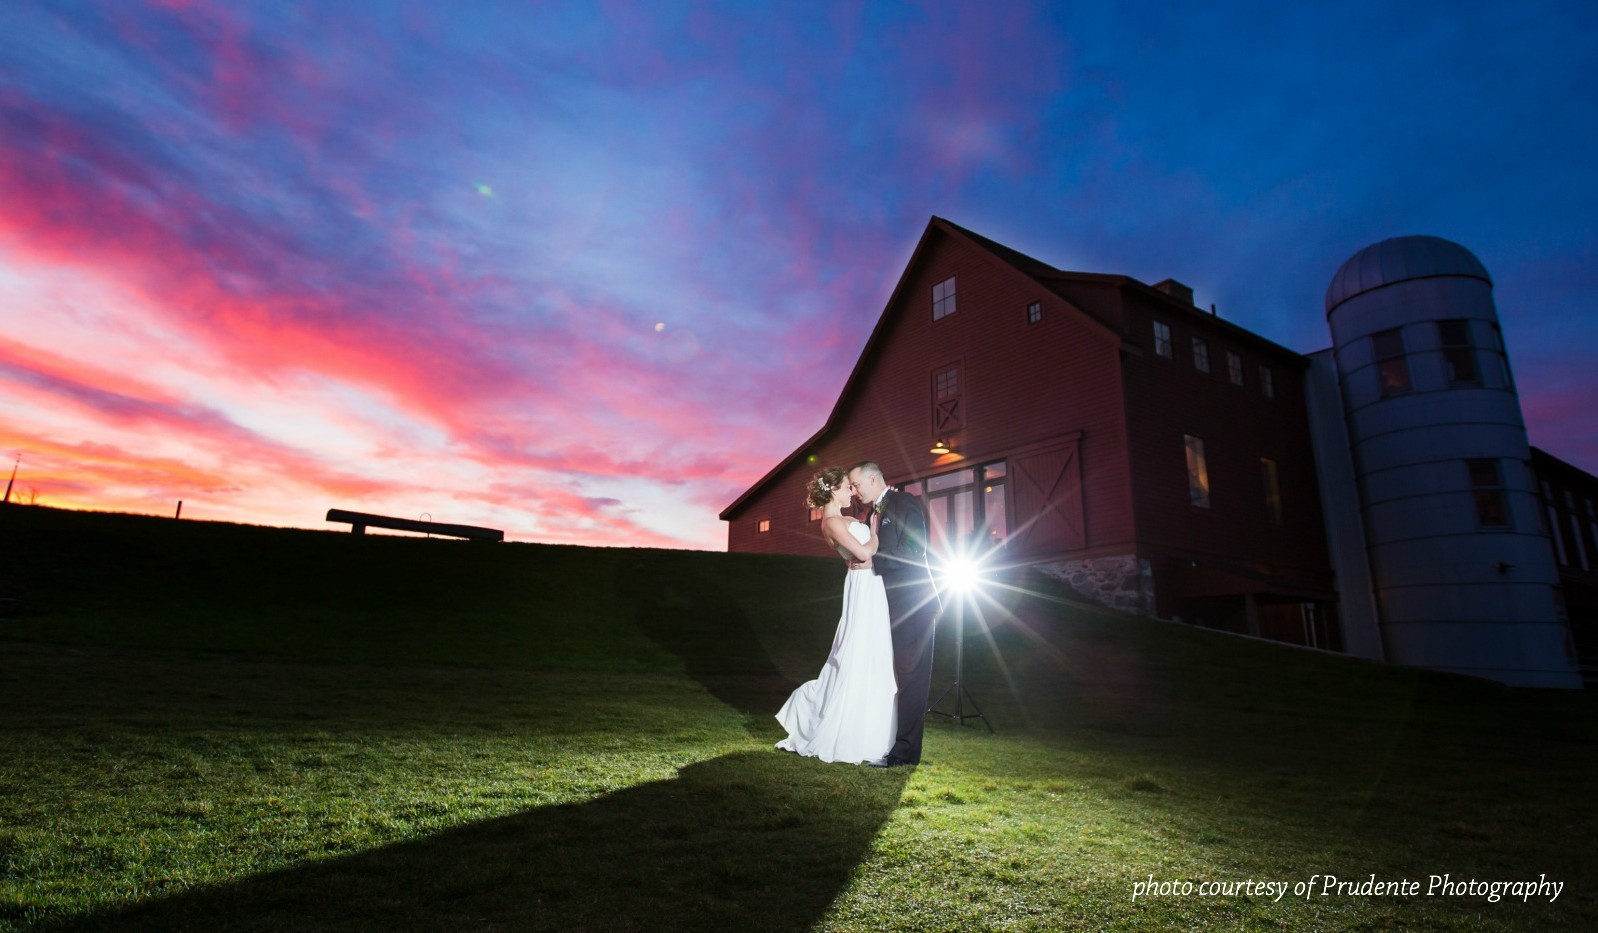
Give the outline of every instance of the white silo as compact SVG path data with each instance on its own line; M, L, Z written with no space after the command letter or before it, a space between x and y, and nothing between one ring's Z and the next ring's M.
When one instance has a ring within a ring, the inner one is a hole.
M1538 508L1522 412L1504 350L1487 271L1472 253L1455 243L1426 235L1382 240L1345 261L1328 288L1325 304L1386 656L1390 662L1469 674L1519 686L1581 688L1573 645L1556 603L1557 572Z

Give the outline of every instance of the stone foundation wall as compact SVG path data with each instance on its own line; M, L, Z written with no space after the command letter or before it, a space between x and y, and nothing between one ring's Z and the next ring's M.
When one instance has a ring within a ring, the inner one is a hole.
M1068 561L1055 561L1035 565L1040 572L1064 584L1085 599L1123 612L1150 617L1155 616L1155 601L1151 568L1148 560L1131 555Z

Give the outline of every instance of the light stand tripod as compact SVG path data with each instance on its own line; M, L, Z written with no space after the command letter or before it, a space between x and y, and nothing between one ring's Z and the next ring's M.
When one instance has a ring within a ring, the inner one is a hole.
M946 717L963 726L970 719L980 719L992 735L995 730L964 685L963 676L963 662L966 607L969 601L965 593L955 592L950 600L943 603L941 617L946 618L952 606L956 621L955 644L955 679L938 696L927 710L928 714ZM936 708L952 693L953 695L953 712L946 712ZM964 712L967 701L974 712Z

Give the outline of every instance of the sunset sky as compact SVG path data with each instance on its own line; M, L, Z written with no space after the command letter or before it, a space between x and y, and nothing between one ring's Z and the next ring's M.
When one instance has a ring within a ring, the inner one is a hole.
M1470 248L1490 270L1533 444L1598 473L1598 3L717 3L7 2L0 4L0 448L6 473L21 454L17 485L49 505L167 514L183 499L185 517L320 528L330 507L504 528L511 540L723 549L719 511L822 424L931 214L939 215L1061 268L1191 284L1200 306L1304 353L1329 345L1322 296L1341 262L1375 240L1419 232Z

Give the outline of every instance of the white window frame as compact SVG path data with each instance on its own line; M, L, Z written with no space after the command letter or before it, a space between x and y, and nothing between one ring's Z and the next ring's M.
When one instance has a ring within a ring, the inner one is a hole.
M934 285L932 291L932 318L934 322L952 316L957 310L956 293L956 276L952 276Z
M1174 348L1170 326L1162 321L1154 320L1153 327L1156 355L1166 359L1174 359Z

